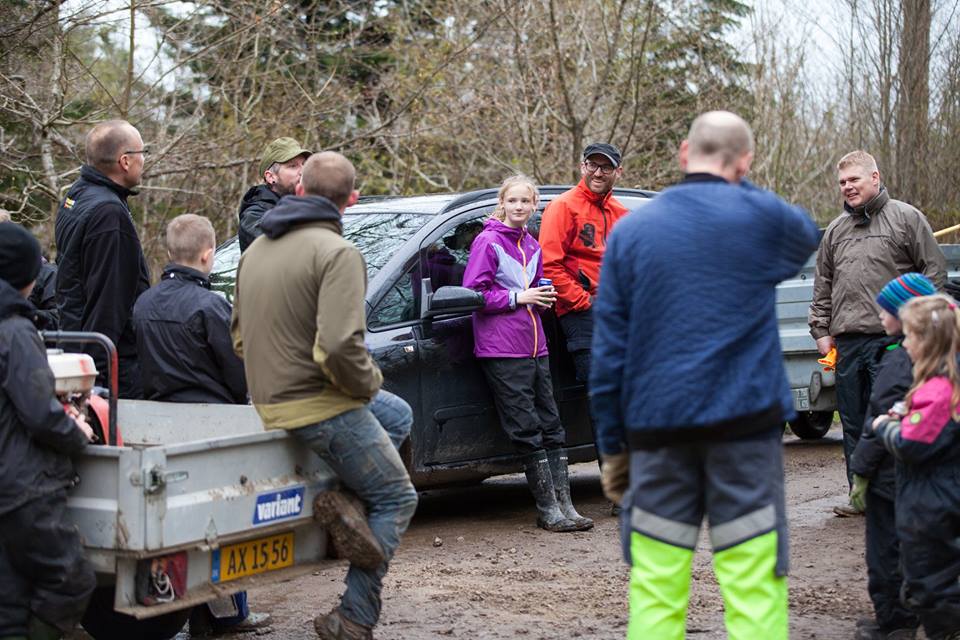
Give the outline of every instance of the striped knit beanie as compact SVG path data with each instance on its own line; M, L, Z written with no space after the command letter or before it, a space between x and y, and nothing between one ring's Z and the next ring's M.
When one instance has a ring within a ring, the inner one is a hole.
M925 276L919 273L911 272L902 275L892 280L883 287L876 299L879 306L892 315L897 317L899 308L911 298L915 297L933 295L936 291L932 282Z

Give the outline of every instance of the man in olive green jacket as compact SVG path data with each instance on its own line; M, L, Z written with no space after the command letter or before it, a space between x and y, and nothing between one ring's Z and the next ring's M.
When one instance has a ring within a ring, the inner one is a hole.
M921 272L941 291L946 281L946 260L924 215L911 205L891 198L881 180L875 158L863 151L854 151L844 156L837 165L839 186L844 202L844 212L831 222L822 238L817 257L813 296L808 319L811 333L821 355L826 355L833 347L837 348L837 392L838 408L843 428L844 453L848 469L848 480L853 481L849 469L850 457L859 439L877 366L876 353L887 342L874 295L889 281L908 272ZM841 504L833 510L840 516L856 515L858 510Z
M248 363L245 368L248 387L255 407L268 429L285 429L315 451L336 472L344 486L356 494L367 506L366 525L361 512L336 491L321 493L314 504L315 517L328 528L339 553L352 561L340 607L314 620L316 632L322 639L369 638L380 614L382 578L416 507L417 496L395 446L367 404L379 390L383 376L364 345L366 268L361 253L342 236L341 213L357 201L354 166L340 154L325 152L308 158L294 196L285 197L261 219L264 238L252 244L242 256L238 269L231 329L236 352Z

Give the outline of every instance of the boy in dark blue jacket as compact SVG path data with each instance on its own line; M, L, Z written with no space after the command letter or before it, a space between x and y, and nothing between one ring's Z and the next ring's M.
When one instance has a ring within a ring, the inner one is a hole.
M903 578L900 566L900 545L896 532L894 500L896 489L894 460L873 431L872 424L876 417L887 413L895 403L903 400L913 382L912 361L902 345L903 329L897 314L900 307L910 298L934 294L936 290L932 282L920 273L907 273L890 281L877 296L881 322L891 341L880 353L877 374L872 390L862 435L851 457L850 464L853 480L850 501L852 506L866 515L866 560L868 572L868 590L874 606L876 620L858 625L855 640L879 640L887 638L912 638L919 624L919 619L900 602L900 594Z
M77 483L71 457L82 451L94 434L82 417L70 418L56 399L54 377L47 363L46 351L32 321L36 311L28 299L42 262L39 243L24 228L9 222L0 223L0 639L33 638L54 639L71 630L82 617L96 581L93 570L83 557L80 539L75 528L66 522L66 490Z
M243 362L233 351L230 330L231 306L225 299L210 290L209 275L212 269L216 241L214 228L208 218L192 214L183 214L173 219L167 226L166 243L170 263L166 265L160 283L139 296L133 314L144 395L144 399L156 401L225 404L247 404L247 393ZM268 624L270 615L248 611L246 592L239 592L228 599L212 602L208 607L197 609L191 619L191 632L196 636L201 628L211 626L217 630L240 630L238 626L254 628ZM206 609L210 611L209 617L202 612Z

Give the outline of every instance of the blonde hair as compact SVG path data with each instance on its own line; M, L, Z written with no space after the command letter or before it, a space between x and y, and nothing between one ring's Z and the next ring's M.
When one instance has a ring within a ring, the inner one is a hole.
M503 199L507 191L514 186L520 185L524 185L528 187L534 200L535 206L539 201L539 192L536 183L530 178L522 174L517 174L506 177L502 182L498 192L498 203L490 217L503 222L506 217Z
M169 256L171 261L180 264L197 262L203 252L210 248L215 247L216 239L214 228L208 218L194 214L183 214L173 219L167 226L165 242Z
M946 376L953 387L951 402L952 407L960 403L960 370L957 363L957 356L960 349L960 317L954 300L946 295L939 294L913 298L907 301L899 311L899 316L911 342L914 381L906 397L908 404L916 391L922 384L937 376Z
M837 170L840 171L851 166L857 166L863 168L869 173L878 172L878 166L874 157L865 151L861 150L855 150L843 156L837 164Z

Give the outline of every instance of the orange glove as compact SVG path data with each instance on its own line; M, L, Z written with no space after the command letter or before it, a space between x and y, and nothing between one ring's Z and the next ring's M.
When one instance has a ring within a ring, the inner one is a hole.
M824 366L824 371L831 371L835 369L837 358L837 351L836 347L832 347L828 354L822 358L818 359L818 363Z

